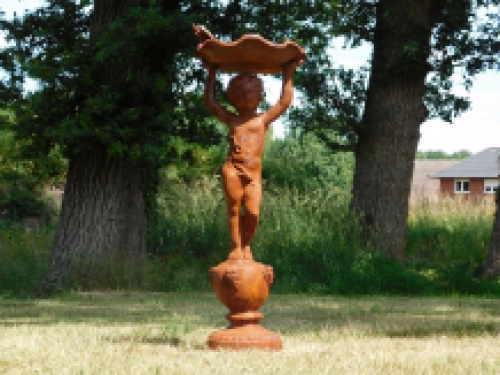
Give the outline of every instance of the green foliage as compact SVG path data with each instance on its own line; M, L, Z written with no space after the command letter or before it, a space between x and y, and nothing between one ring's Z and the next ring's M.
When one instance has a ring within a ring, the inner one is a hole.
M111 156L130 157L154 161L176 157L179 144L193 144L209 145L219 143L222 135L204 107L201 89L203 74L200 64L192 58L198 40L190 28L193 23L205 23L218 37L234 39L249 31L257 32L279 41L289 38L296 40L319 58L328 41L320 26L328 18L319 5L311 4L311 8L254 0L247 4L198 1L145 1L114 20L91 40L89 36L90 18L89 1L49 0L47 6L10 21L0 21L0 26L15 43L1 52L0 66L10 74L6 85L11 87L2 102L13 108L18 118L19 137L31 139L33 149L40 151L59 145L65 154L74 153L97 146L105 146ZM28 76L40 80L39 90L23 97L21 93L23 79Z
M348 208L349 194L346 190L331 188L311 189L304 193L295 188L275 187L265 190L260 225L252 246L255 258L274 267L276 278L272 290L289 293L389 294L406 295L473 294L493 295L500 292L498 283L478 280L473 271L484 261L491 228L491 215L454 218L452 211L447 214L448 225L422 211L417 212L410 221L408 229L408 263L402 267L391 261L365 241L356 218L351 216ZM148 286L153 289L155 284L163 290L207 290L206 270L224 260L229 250L229 238L224 200L219 181L214 177L194 185L176 184L165 186L160 193L161 220L153 232L156 239L153 257L153 278L156 282ZM162 282L160 270L167 276ZM451 229L443 230L443 224Z
M5 296L28 297L36 288L47 267L49 259L51 246L54 236L54 231L51 229L37 233L26 233L23 228L18 225L0 220L0 295Z
M26 143L15 139L15 131L4 131L0 130L0 210L3 214L2 216L12 220L18 220L25 217L34 216L42 217L48 220L53 213L51 207L41 197L41 190L47 185L59 185L63 180L67 164L57 148L52 150L49 154L34 158L27 153Z
M4 217L10 220L19 220L23 218L34 216L43 218L48 221L51 217L53 213L51 208L48 203L31 191L23 189L17 189L15 188L10 190L7 194L0 194L0 209L5 212Z
M161 169L160 173L160 177L172 182L193 182L202 179L206 176L212 176L220 173L221 167L226 160L228 147L227 144L216 145L208 147L203 147L191 144L186 146L185 148L181 147L177 148L178 152L176 156L171 158L169 165Z
M364 67L356 71L342 67L333 67L333 63L327 59L318 63L315 56L311 56L298 72L296 79L297 86L301 88L303 94L300 98L300 106L291 109L288 119L288 124L292 129L314 133L332 151L354 151L354 146L357 142L361 123L363 104L366 99L366 95L368 76L368 69Z
M263 159L263 177L266 189L283 188L295 189L304 193L321 188L342 192L347 190L352 183L352 176L354 168L354 159L352 153L342 153L332 154L328 147L312 134L305 133L300 136L288 136L283 139L275 139L267 142Z
M413 208L409 221L407 243L408 260L404 268L389 260L364 240L356 219L348 212L349 193L340 189L317 188L309 190L306 194L294 188L276 187L265 191L260 225L252 246L256 260L273 266L276 276L273 288L275 292L290 293L355 295L360 294L433 295L449 294L498 295L500 287L497 281L486 281L476 278L475 271L484 261L488 247L492 224L491 210L471 212L463 207L449 209L442 214L436 214L437 207L430 205ZM163 183L158 196L159 218L150 229L151 241L147 265L141 270L131 268L122 272L119 267L105 271L93 285L79 285L77 272L74 284L80 287L104 287L116 289L138 288L155 291L211 291L207 275L207 269L225 260L229 247L225 201L218 177L211 177L189 183ZM20 226L0 221L0 289L3 294L22 296L32 292L49 261L50 249L54 236L53 228L39 233L25 233ZM127 276L134 272L142 275L140 284L131 284Z
M498 292L494 285L477 278L477 271L485 260L491 236L492 224L491 206L489 210L484 210L471 204L457 201L449 203L456 207L447 208L443 214L436 214L437 208L433 209L426 203L415 209L416 213L410 216L408 223L407 252L409 262L412 268L428 277L441 288L463 294L483 292L488 293Z
M18 98L11 105L17 116L18 136L23 139L30 139L33 151L45 152L58 144L66 156L93 148L97 145L106 147L109 155L117 157L131 156L136 159L155 161L172 153L179 137L185 142L204 144L218 143L220 137L210 122L206 122L209 113L202 108L200 94L189 93L185 88L196 83L201 77L201 71L194 66L191 47L195 45L195 38L189 27L196 19L195 15L181 11L181 5L161 7L157 4L144 7L131 8L123 17L115 19L92 43L89 37L90 15L87 9L89 2L76 2L64 0L52 0L47 6L11 22L3 21L2 25L17 44L4 50L5 57L13 59L21 77L27 75L40 81L39 91ZM192 44L181 43L178 35L184 33Z
M67 169L67 160L61 155L59 148L54 148L47 154L36 157L29 153L29 146L25 141L16 140L16 131L4 131L0 130L0 181L6 182L19 188L21 185L27 189L35 190L45 185L59 185L63 182L66 169Z
M228 236L226 218L226 210L224 198L218 177L214 176L195 181L190 184L169 182L168 184L163 184L158 194L158 204L160 215L157 228L151 228L155 239L154 247L149 249L149 252L165 258L167 260L178 257L185 259L213 256L227 246ZM187 190L194 192L191 196L186 195Z
M417 151L416 159L423 160L427 159L434 160L461 160L466 158L472 155L471 151L466 150L462 150L449 154L448 154L441 150L429 150L427 151Z
M452 75L459 73L463 78L462 83L467 90L472 86L472 76L487 69L499 69L500 39L498 35L499 22L498 13L499 1L471 1L457 0L432 2L428 18L424 22L432 27L432 38L428 36L415 15L413 6L402 6L382 0L352 0L323 2L324 11L329 15L328 21L322 24L326 34L345 38L345 47L355 48L364 43L371 44L380 43L383 38L375 39L375 33L379 26L381 33L391 33L391 29L401 31L395 50L391 55L388 68L379 76L369 78L374 82L385 82L388 77L397 74L411 77L420 72L429 73L423 98L429 118L440 118L448 122L470 108L469 98L455 95L451 90L453 86ZM308 73L299 72L297 81L306 94L301 100L301 108L292 113L290 119L292 126L316 133L332 150L352 148L357 143L359 134L367 124L362 123L362 112L365 106L368 77L373 72L364 67L357 72L343 68L341 60L335 69L328 57L318 58L312 55L311 64L305 63L304 68Z

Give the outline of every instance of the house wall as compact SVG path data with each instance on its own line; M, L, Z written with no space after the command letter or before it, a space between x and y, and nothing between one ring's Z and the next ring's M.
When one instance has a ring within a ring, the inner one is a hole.
M454 195L467 197L470 196L485 196L484 191L484 178L469 178L470 184L469 188L471 193L466 194L462 193L454 194L454 184L455 178L440 178L440 190L441 194L449 196L454 196Z
M410 198L412 202L419 201L423 199L428 200L428 199L437 200L440 194L440 184L439 179L430 178L428 177L442 169L449 167L458 162L458 160L430 160L426 159L424 160L415 160L412 181Z
M471 178L470 181L470 195L478 196L479 195L483 196L484 194L484 179L482 178Z
M442 195L453 196L454 194L454 179L452 178L441 178L440 181L440 191Z

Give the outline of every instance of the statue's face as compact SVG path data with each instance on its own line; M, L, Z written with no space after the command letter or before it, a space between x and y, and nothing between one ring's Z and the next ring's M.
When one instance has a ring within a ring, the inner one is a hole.
M228 99L233 106L238 110L256 110L263 98L261 82L258 78L253 77L248 79L242 79L237 82L233 82L228 89L227 93Z

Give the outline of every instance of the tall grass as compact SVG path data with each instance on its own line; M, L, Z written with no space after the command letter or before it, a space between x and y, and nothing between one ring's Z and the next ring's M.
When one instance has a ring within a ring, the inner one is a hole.
M54 237L54 230L49 228L38 232L26 232L23 226L10 222L0 222L0 295L6 296L27 297L37 286L45 271L49 260L51 247Z
M408 220L408 227L407 250L408 262L407 267L411 267L426 276L442 289L452 292L467 293L495 293L499 291L497 283L490 283L479 280L474 276L485 260L491 236L495 204L493 199L471 200L441 197L438 201L421 200L413 202Z
M500 291L499 283L480 280L475 277L475 271L484 261L490 239L494 207L493 202L473 202L449 200L412 202L408 223L407 244L407 264L402 267L386 259L379 250L364 241L356 219L348 211L349 195L342 189L318 188L305 193L293 188L280 187L270 184L265 185L260 224L252 245L255 260L274 266L275 276L274 292L353 295L359 294L433 295L446 294L470 294L497 295ZM229 238L225 203L219 179L213 176L191 184L176 183L164 184L158 194L159 219L150 230L150 258L143 271L142 284L135 286L144 290L167 291L209 291L208 269L225 260L229 251ZM22 229L11 227L0 232L0 293L17 295L26 294L36 286L48 262L54 230L36 234L26 234ZM109 288L127 289L126 282L122 285L110 276Z
M493 294L500 291L498 284L475 279L474 272L485 258L491 232L493 205L487 202L477 203L445 200L435 203L423 200L413 204L409 218L407 248L409 261L403 268L388 260L375 248L365 242L356 220L348 211L349 195L343 190L316 189L305 194L291 188L265 186L260 225L252 246L255 259L274 266L276 277L274 289L280 292L358 294L402 294L425 295L449 293L470 293ZM189 290L207 289L206 269L224 260L229 250L229 242L224 199L219 182L215 179L205 179L196 185L171 185L160 192L159 199L162 215L155 236L159 242L154 252L166 261L169 278L167 290L173 290L179 287Z

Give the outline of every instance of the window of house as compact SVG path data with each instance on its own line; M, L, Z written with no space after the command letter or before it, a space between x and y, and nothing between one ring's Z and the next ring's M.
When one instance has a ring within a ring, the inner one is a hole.
M494 179L490 179L492 180L485 180L484 183L484 193L488 194L492 194L497 191L499 185L499 181Z
M467 179L456 179L454 185L454 192L457 193L469 193L470 191L470 181Z

